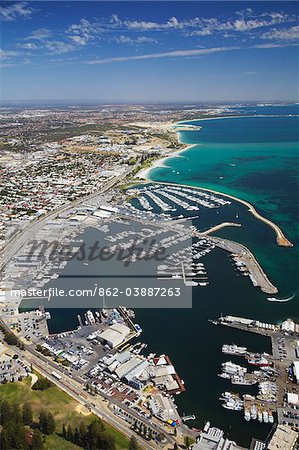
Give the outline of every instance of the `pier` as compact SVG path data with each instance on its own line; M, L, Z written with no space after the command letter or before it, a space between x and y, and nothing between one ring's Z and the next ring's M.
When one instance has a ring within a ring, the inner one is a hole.
M296 414L292 403L288 403L287 395L292 394L299 395L298 381L290 376L290 368L298 359L295 349L299 334L299 325L289 319L278 325L247 318L232 316L222 316L215 321L210 321L216 325L222 325L242 331L253 333L268 337L271 341L271 354L262 354L262 356L272 363L270 375L265 377L264 381L258 381L259 385L259 393L255 396L246 394L244 397L244 416L246 420L257 420L256 415L260 414L259 422L264 421L264 410L270 418L275 412L277 416L278 425L286 423L292 426L298 427L299 423L299 418ZM263 389L267 389L270 385L270 396L267 392L263 394ZM246 359L246 355L237 354L241 357ZM253 409L256 414L252 417ZM290 325L293 331L290 333ZM273 423L273 419L268 423Z
M249 273L249 276L254 286L260 287L262 291L268 294L274 294L278 292L277 287L272 284L255 258L248 248L239 243L233 241L212 236L209 236L209 241L213 242L216 246L231 253L237 254L240 260L245 264L247 269ZM194 232L198 237L202 237L203 233L201 232Z
M185 422L189 420L195 420L196 418L196 416L194 415L183 415L183 417L181 418L183 422Z
M209 229L203 232L200 234L207 235L225 227L241 227L241 224L232 222L224 222L222 223L212 227Z
M276 241L279 246L289 247L293 247L293 243L288 240L278 225L263 216L247 201L225 193L218 191L201 187L175 183L165 182L155 182L150 180L151 183L177 186L186 187L213 193L229 198L242 204L246 206L251 213L259 220L263 222L274 230L276 234Z
M249 276L254 286L260 287L263 292L269 294L274 294L278 292L277 287L272 284L255 258L248 248L241 244L230 240L224 239L209 235L208 240L216 246L224 250L237 255L239 259L243 262L249 272ZM138 217L134 217L134 220L145 225L149 225L160 228L163 228L177 232L176 224L171 221L157 222L142 219ZM190 230L190 237L207 238L207 232L203 232ZM126 221L128 217L118 213L118 217ZM210 234L211 230L207 230ZM185 219L181 221L185 222Z

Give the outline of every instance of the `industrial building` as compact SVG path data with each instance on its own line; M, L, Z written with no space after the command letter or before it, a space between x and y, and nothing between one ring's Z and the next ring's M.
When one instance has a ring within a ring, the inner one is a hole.
M287 333L295 333L293 332L297 331L297 324L291 319L289 318L282 322L281 327L281 331Z
M276 449L292 450L296 448L296 446L298 439L298 434L296 431L292 430L292 428L286 425L278 425L267 447L268 450L278 450Z
M294 361L293 364L293 371L295 383L296 381L298 385L299 383L299 361Z
M107 328L107 329L103 331L98 335L98 339L104 344L110 346L108 347L114 348L116 347L123 342L124 342L130 333L130 328L123 324L119 323L115 323Z
M161 394L154 394L149 401L149 406L153 414L154 415L164 421L173 420L177 420L177 414L175 406L169 398L164 396Z
M299 405L299 398L298 394L294 393L289 393L289 391L286 395L286 400L289 405Z
M222 430L215 427L211 427L208 421L205 426L203 431L200 432L200 436L197 441L192 447L192 450L244 450L243 447L238 446L235 442L230 440L224 436L224 432Z

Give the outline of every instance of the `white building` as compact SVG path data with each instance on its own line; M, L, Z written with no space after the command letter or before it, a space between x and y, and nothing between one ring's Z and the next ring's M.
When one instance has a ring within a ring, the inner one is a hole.
M130 333L130 328L123 324L117 323L115 323L99 334L98 337L101 342L108 345L112 348L116 347L124 341Z
M295 323L292 319L288 318L288 319L284 321L281 325L281 329L283 332L292 333L295 331Z
M297 432L292 430L292 428L286 425L278 425L277 428L270 441L267 448L269 450L278 450L276 449L292 450L296 448L296 443L298 439L298 435Z
M204 429L200 434L200 436L197 441L197 443L192 446L192 450L240 450L243 448L238 446L235 442L228 439L224 437L224 433L222 430L215 427L210 427L210 423L207 423Z
M293 371L296 382L299 384L299 361L294 361L293 364Z
M151 410L153 414L154 415L159 418L166 422L168 419L175 420L177 419L177 415L175 407L169 398L166 397L161 394L156 394L152 396L152 397L149 401L149 405Z
M298 394L292 393L287 393L287 403L291 404L292 405L299 405L299 398Z

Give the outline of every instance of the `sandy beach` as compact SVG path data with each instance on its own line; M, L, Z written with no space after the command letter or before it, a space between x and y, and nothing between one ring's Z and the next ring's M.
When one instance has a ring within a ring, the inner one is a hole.
M151 166L147 168L141 170L133 177L135 178L144 180L151 181L149 174L152 169L160 167L167 167L167 160L174 157L180 157L182 152L183 152L195 146L193 145L186 145L178 150L172 151L166 148L161 155L161 157L152 162ZM162 132L169 132L177 134L177 139L180 144L184 145L180 140L178 136L178 131L183 131L183 127L178 127L177 123L170 122L160 123L137 122L130 124L142 128L146 128L154 130L158 130Z
M168 160L175 157L183 157L181 158L185 157L181 155L181 153L193 147L193 145L189 145L179 150L171 152L170 153L168 149L166 156L165 154L160 158L154 161L153 162L150 167L143 169L142 169L133 177L144 180L151 182L151 179L149 175L150 171L154 169L154 168L163 167L168 167L167 164L167 160Z

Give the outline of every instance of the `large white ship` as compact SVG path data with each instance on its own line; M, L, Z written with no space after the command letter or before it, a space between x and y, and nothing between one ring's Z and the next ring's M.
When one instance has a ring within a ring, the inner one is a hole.
M247 350L247 348L245 347L240 347L234 344L230 345L228 344L224 344L222 347L222 352L225 354L240 356L244 356L246 354Z
M246 368L239 365L233 363L229 361L229 362L222 363L222 368L223 372L224 372L231 375L239 375L244 374L248 371L247 370Z

